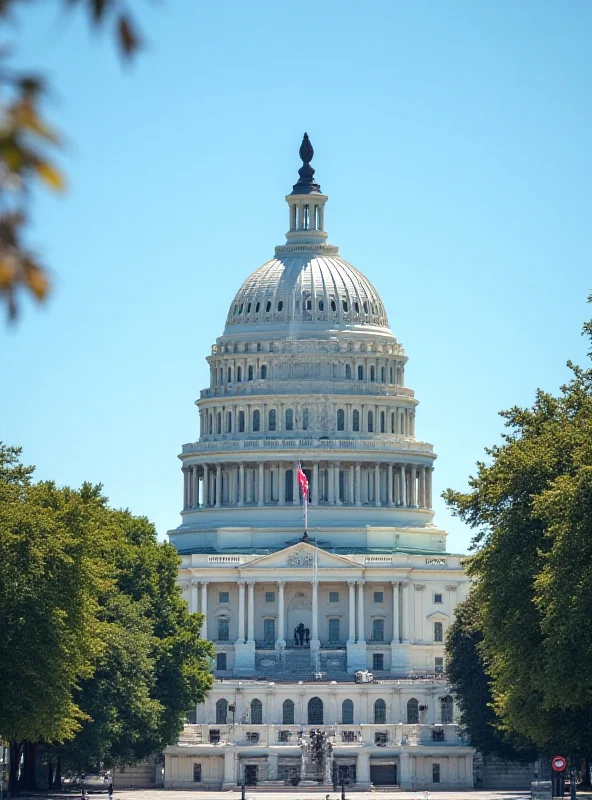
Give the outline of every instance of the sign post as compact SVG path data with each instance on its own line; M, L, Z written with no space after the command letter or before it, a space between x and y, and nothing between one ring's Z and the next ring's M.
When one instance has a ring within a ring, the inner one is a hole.
M564 778L563 774L567 766L567 759L562 756L553 756L551 764L553 771L553 796L559 798L563 798L564 792Z

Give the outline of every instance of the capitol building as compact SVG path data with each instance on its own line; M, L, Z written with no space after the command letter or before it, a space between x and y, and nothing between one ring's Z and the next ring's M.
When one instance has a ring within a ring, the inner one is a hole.
M351 790L390 785L408 789L457 789L473 787L473 749L462 738L446 677L444 641L457 604L466 598L469 586L459 556L446 551L446 532L433 524L434 446L421 440L415 393L405 382L406 353L390 327L383 301L369 280L343 258L324 230L326 201L311 166L313 150L306 133L300 151L299 179L287 197L289 230L273 258L248 276L231 303L224 330L207 356L211 381L198 397L199 439L182 446L183 504L182 523L168 534L181 558L179 581L190 610L204 614L203 636L215 644L215 683L205 702L192 712L178 741L165 750L165 786L200 789L235 788L243 782L261 787L346 785ZM298 481L299 466L308 480L307 521Z

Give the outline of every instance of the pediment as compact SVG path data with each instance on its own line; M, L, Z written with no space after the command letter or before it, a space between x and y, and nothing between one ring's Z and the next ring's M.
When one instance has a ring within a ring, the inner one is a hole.
M327 552L305 542L298 542L293 545L268 555L262 556L246 564L242 565L241 572L251 569L267 569L271 568L282 569L301 568L314 569L316 551L317 569L336 569L353 568L360 570L362 566L346 557Z
M426 616L426 620L437 621L449 621L449 616L443 612L438 610L431 613Z

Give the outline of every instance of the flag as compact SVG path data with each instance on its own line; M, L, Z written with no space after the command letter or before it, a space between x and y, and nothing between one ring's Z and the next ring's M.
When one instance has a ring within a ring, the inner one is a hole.
M297 471L297 478L300 489L301 494L306 504L308 501L308 496L309 486L307 478L299 463Z

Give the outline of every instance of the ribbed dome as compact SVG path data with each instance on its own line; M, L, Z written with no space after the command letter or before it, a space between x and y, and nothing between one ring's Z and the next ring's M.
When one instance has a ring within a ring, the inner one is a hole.
M225 334L236 333L236 326L278 327L299 325L317 330L324 328L370 326L389 330L385 308L379 294L369 281L356 269L337 255L338 248L325 245L321 254L318 247L312 247L309 253L303 248L278 247L274 258L252 273L244 282L231 305L227 319Z

